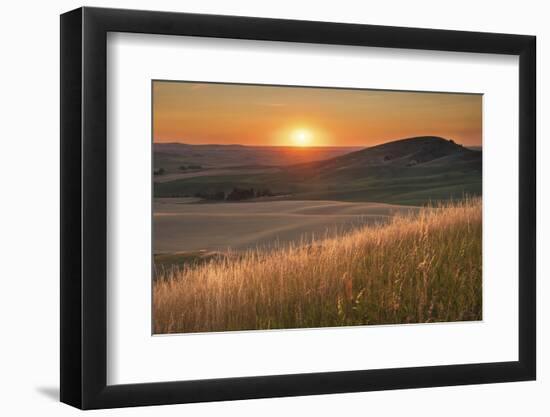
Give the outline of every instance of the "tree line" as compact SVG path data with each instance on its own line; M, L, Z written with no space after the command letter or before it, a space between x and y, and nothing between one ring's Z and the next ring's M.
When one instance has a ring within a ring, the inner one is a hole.
M205 192L199 192L195 193L195 197L201 198L206 200L221 201L240 201L254 198L275 196L276 195L266 188L261 189L247 188L234 187L230 192L226 193L225 191Z

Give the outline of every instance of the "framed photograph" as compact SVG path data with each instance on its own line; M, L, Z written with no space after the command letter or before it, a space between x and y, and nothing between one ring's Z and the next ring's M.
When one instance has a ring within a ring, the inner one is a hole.
M92 8L81 8L61 15L61 402L87 409L533 380L536 376L535 251L536 240L535 37L531 36L226 16Z

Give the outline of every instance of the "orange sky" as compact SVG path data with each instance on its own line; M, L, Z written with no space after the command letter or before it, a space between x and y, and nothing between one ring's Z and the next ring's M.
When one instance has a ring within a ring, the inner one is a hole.
M401 138L425 135L441 136L469 146L481 146L482 136L482 95L464 94L400 92L390 91L314 88L180 82L153 81L153 137L155 142L178 142L194 144L295 145L322 146L370 146Z

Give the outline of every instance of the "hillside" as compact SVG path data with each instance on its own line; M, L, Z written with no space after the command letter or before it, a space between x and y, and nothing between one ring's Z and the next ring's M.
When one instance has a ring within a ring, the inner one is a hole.
M414 137L395 141L318 161L290 164L274 172L256 173L242 173L188 177L155 185L155 197L190 196L205 192L228 192L234 188L266 188L285 199L314 200L366 201L416 205L435 200L459 199L465 195L482 195L482 153L462 146L440 137ZM305 153L309 149L300 149Z
M438 163L442 165L448 165L450 156L453 161L468 161L477 157L479 153L464 147L453 142L439 137L427 136L429 137L418 137L399 140L349 153L345 155L316 163L315 166L333 169L350 168L357 168L375 166L409 167L429 163Z
M361 227L352 232L323 239L319 238L306 245L292 245L265 251L251 249L236 256L231 253L211 258L209 262L185 268L159 268L157 279L153 283L153 301L154 333L171 333L346 326L482 320L482 207L480 198L426 209L414 214L395 216L385 225Z

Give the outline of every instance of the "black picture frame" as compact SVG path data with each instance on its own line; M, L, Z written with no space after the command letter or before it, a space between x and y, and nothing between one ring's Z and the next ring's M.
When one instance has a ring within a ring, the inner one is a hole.
M304 21L83 7L61 15L61 359L61 401L82 409L89 409L289 396L533 380L536 376L536 130L536 38L531 36ZM265 376L107 386L107 275L106 270L107 218L107 180L106 41L108 32L122 32L345 45L517 55L519 59L519 285L519 361L504 362Z

